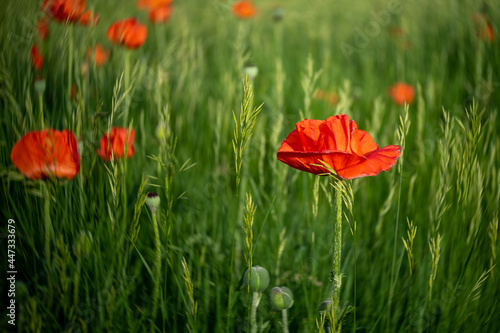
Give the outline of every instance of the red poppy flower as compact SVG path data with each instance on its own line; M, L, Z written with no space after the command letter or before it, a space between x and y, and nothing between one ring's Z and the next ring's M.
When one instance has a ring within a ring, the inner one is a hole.
M156 9L169 6L171 4L172 0L138 0L136 3L137 8L142 10L146 10L150 11Z
M411 104L413 101L415 92L412 86L404 83L399 82L388 88L388 93L395 103L399 106L403 105L406 101L407 104Z
M402 27L398 26L390 26L388 29L389 33L394 37L402 37L406 35L406 33L405 31Z
M487 15L478 13L474 13L473 15L473 19L475 23L476 34L478 38L485 41L492 42L494 41L494 33L493 28L489 19Z
M252 2L250 1L238 1L233 5L232 10L234 15L241 19L245 19L254 17L256 15L257 11Z
M11 159L14 165L27 177L31 179L40 179L52 177L71 179L75 177L79 172L80 168L80 156L78 152L76 139L71 131L67 130L60 131L49 129L48 130L34 131L28 133L17 142L12 149L11 154Z
M49 31L49 24L47 19L45 18L41 18L37 23L36 27L37 33L41 40L45 41L47 39Z
M41 51L36 43L34 43L31 50L31 55L33 67L38 71L40 70L43 64L44 59L43 55Z
M344 179L350 179L367 176L374 176L383 171L387 171L393 166L400 155L400 147L392 145L380 149L367 132L358 129L356 123L345 114L330 117L323 121L306 119L296 124L296 129L290 133L279 149L277 155L280 161L296 169L318 175L330 172L322 165L322 161L336 172L338 176Z
M73 22L79 19L83 13L85 9L86 4L86 0L44 0L42 4L42 10L46 12L50 16L58 21L63 22Z
M98 67L106 63L109 57L109 51L108 51L101 46L101 45L97 43L94 49L87 49L87 59L92 58L94 61L97 67Z
M100 20L100 17L95 13L90 10L87 10L82 14L78 20L78 23L84 26L88 26L90 22L92 26L96 25Z
M122 21L117 21L108 28L107 35L108 39L114 44L118 44L123 45L127 48L132 49L136 49L140 47L144 43L147 36L147 30L146 26L142 25L134 18L129 18Z
M158 23L162 23L168 21L171 15L172 11L172 7L170 6L164 6L166 7L161 7L154 9L149 12L149 20L154 24Z
M135 152L134 145L134 141L135 133L134 129L129 130L126 128L114 127L116 128L112 128L109 134L109 138L107 133L102 136L100 144L100 148L97 152L99 156L103 159L107 160L111 160L112 156L115 158L124 158L125 154L125 147L127 151L127 159L133 156ZM107 145L109 140L109 146Z

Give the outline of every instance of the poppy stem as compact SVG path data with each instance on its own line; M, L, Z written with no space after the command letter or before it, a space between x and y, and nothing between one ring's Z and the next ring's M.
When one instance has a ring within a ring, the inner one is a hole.
M127 95L130 85L130 52L129 50L125 50L125 54L124 75L124 90ZM126 100L124 101L126 102L125 109L125 124L128 124L128 116L130 101L130 96L127 96Z
M251 331L252 333L256 333L258 331L257 320L256 321L257 315L257 310L262 294L259 292L253 292L252 295L251 315L250 317L251 327Z
M288 324L287 314L287 310L285 309L283 309L282 312L282 321L283 333L289 333Z
M40 128L45 128L44 122L43 109L43 97L42 92L40 92L38 93L39 101L39 109L40 115L39 113Z
M334 332L338 331L337 330L337 326L339 326L339 332L340 330L339 310L340 296L341 277L340 268L341 253L342 231L342 191L340 186L335 186L335 195L336 217L334 228L333 243L333 267L332 288L333 321Z
M156 209L152 209L152 217L154 230L155 240L155 252L154 271L155 275L154 276L153 303L152 313L151 314L152 318L151 323L151 332L155 332L155 322L158 306L159 291L161 271L161 249L159 233L158 225L156 215Z
M73 28L73 24L69 24L68 27L68 84L67 88L68 94L68 101L71 101L72 79L73 61L73 31L72 33Z

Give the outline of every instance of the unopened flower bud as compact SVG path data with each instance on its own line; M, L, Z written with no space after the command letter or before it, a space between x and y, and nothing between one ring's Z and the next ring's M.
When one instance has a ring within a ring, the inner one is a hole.
M279 22L283 19L284 9L280 6L275 6L273 10L273 19L275 22Z
M81 231L79 235L77 237L74 246L73 244L73 249L75 256L79 259L85 259L90 253L92 247L93 239L92 234L88 231Z
M257 75L258 73L258 67L254 64L249 64L245 66L244 71L245 75L247 75L252 82Z
M251 268L251 275L249 278L249 270L246 271L244 277L244 282L246 286L249 286L252 292L261 292L265 290L269 285L270 280L269 273L266 269L260 266L255 266Z
M149 192L147 195L146 199L146 203L151 210L154 211L159 207L160 203L160 198L158 194L154 192Z
M43 78L36 78L34 82L34 88L38 95L43 95L46 87L46 80Z
M270 296L270 300L273 305L276 309L281 310L289 309L293 304L294 303L293 294L289 288L285 287L275 287L271 289Z
M161 141L165 139L167 132L168 129L167 128L164 122L160 121L162 122L159 122L155 129L155 135L157 138L157 139Z

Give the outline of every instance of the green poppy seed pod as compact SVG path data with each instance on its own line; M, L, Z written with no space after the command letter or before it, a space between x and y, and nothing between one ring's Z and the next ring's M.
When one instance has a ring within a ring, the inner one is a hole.
M43 78L37 78L39 79L35 79L34 86L35 91L40 95L43 95L44 92L46 87L46 80Z
M282 7L280 6L275 6L272 13L273 14L273 18L274 22L279 22L283 19L284 11Z
M271 289L270 294L270 300L273 305L276 309L281 310L289 309L293 304L294 303L293 294L289 288L285 287L275 287Z
M160 198L158 194L154 192L149 192L147 195L146 199L146 203L151 210L154 211L159 207L160 202Z
M89 255L92 248L93 239L92 234L88 231L81 231L77 237L75 242L73 246L73 250L75 255L78 259L84 259Z
M320 315L322 315L327 312L331 310L331 301L330 299L326 299L326 300L322 302L319 306L318 311Z
M258 68L256 65L252 64L249 64L245 66L244 71L245 75L247 75L252 82L257 75L258 73Z
M157 126L156 125L155 134L156 138L161 141L165 139L167 130L165 125L164 122L159 122Z
M265 290L269 285L270 281L269 272L264 268L260 266L255 266L251 268L251 275L249 279L249 270L246 271L244 277L244 282L247 287L249 286L252 292L261 292Z

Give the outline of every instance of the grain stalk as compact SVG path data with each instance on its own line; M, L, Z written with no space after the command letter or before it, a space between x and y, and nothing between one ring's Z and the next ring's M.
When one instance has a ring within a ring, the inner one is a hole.
M257 115L261 112L262 104L256 108L252 108L253 100L254 97L252 87L247 76L244 83L244 97L238 121L234 110L233 113L233 119L236 127L234 131L234 137L232 143L235 156L235 161L236 181L237 189L236 193L238 193L241 177L242 165L247 145L253 133Z
M496 266L497 249L498 227L498 213L497 211L493 220L492 220L488 226L488 235L490 239L491 245L490 267ZM493 277L494 271L491 272L491 273Z
M432 298L432 293L434 282L436 278L438 265L440 257L441 244L442 236L438 233L436 237L429 240L429 244L431 257L431 272L429 280L429 303L431 302Z
M389 331L391 324L392 304L392 300L396 283L396 258L399 221L401 194L404 166L404 156L406 145L406 137L409 131L410 125L411 123L409 117L409 105L405 103L404 110L404 117L400 115L399 119L400 121L400 125L398 129L397 135L400 142L401 150L398 166L399 176L400 174L399 182L398 199L394 237L392 259L391 263L390 284L389 286L390 290L388 304L387 331Z
M187 325L188 332L196 332L197 312L197 302L194 298L194 287L192 282L189 268L186 261L183 256L182 263L183 270L182 277L183 281L186 288L189 300L189 304L187 304L188 308L187 315L188 313L189 323L185 324Z
M407 218L408 229L407 232L407 238L406 240L403 236L403 243L405 248L407 252L408 261L409 263L410 277L412 277L413 271L415 265L413 249L414 241L416 235L417 229L417 228L413 223L413 221L411 221Z
M245 239L248 253L245 254L245 259L247 263L247 269L251 270L253 263L253 229L252 231L254 220L254 216L256 208L252 199L252 195L250 193L246 193L246 203L244 211L244 224L242 227L245 233Z
M302 88L304 92L304 111L300 110L300 115L301 119L303 119L311 116L310 113L311 100L315 90L316 84L323 70L314 71L314 61L312 55L313 54L309 54L307 61L306 70L302 78L301 82Z
M239 198L240 183L242 172L242 167L246 148L250 138L252 136L257 116L261 110L262 104L259 107L253 108L253 95L252 86L247 76L244 83L244 91L243 102L241 105L241 109L238 121L234 110L233 113L233 119L236 127L234 131L234 137L232 143L235 156L236 186L236 194ZM230 330L232 293L233 289L233 281L234 253L235 241L236 225L241 218L242 210L238 199L237 217L233 221L231 256L230 274L231 274L229 289L229 293L227 310L227 330Z

